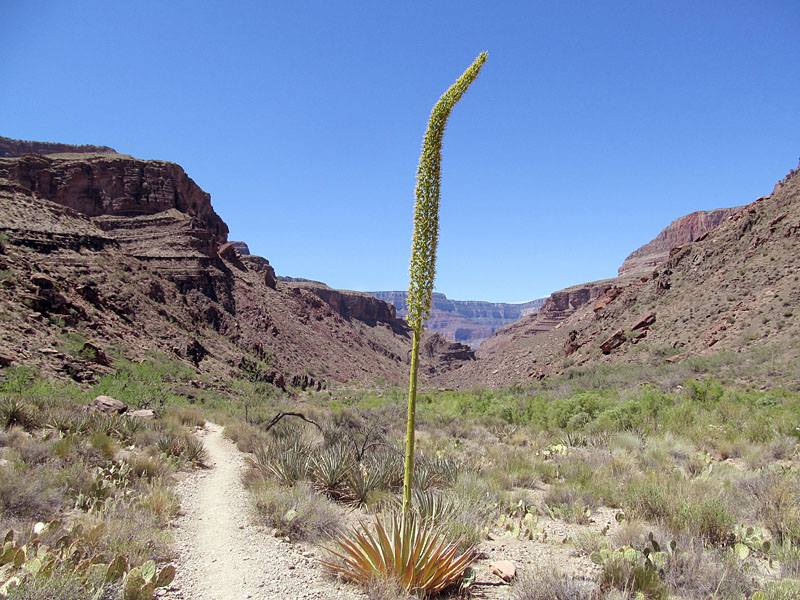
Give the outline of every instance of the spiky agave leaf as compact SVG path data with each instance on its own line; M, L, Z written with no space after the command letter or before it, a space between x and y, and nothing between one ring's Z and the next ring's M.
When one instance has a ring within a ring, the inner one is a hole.
M472 549L458 553L459 542L450 543L441 531L431 521L419 519L410 514L399 513L386 518L376 517L373 527L363 523L350 532L335 540L338 550L327 549L338 561L319 561L328 569L358 583L365 584L375 577L392 580L411 593L435 594L456 584L476 558Z

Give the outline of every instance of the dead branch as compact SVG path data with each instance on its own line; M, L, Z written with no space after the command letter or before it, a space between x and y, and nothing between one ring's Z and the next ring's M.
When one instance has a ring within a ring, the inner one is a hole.
M318 430L322 431L322 428L319 424L300 413L292 412L280 412L267 424L264 431L267 432L283 418L289 416L297 417L308 423L314 425Z

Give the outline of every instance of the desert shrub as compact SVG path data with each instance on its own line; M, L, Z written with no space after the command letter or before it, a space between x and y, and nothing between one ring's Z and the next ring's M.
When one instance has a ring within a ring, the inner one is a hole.
M608 393L601 391L593 390L575 394L569 397L554 399L547 407L547 424L551 430L560 429L581 429L590 422L602 411L610 407L613 402Z
M774 548L774 555L780 563L781 573L783 577L797 578L800 579L800 544L787 541Z
M496 467L485 475L490 478L500 487L507 490L514 488L532 488L540 478L537 472L541 460L537 460L533 453L528 450L502 448L503 452L499 453Z
M751 501L751 513L755 519L763 523L769 530L778 546L788 542L796 545L800 540L800 475L790 470L767 470L742 481L739 485L745 490Z
M104 431L96 431L90 435L89 442L94 449L97 450L102 457L107 460L113 460L116 454L117 449L113 439Z
M798 443L797 438L786 435L778 435L772 442L769 448L769 452L773 459L778 460L788 459L797 451Z
M562 574L556 570L540 568L525 576L518 579L513 586L513 600L600 600L599 591L593 586Z
M7 598L11 600L85 600L89 598L100 600L117 600L120 596L120 586L117 582L105 583L101 575L84 579L76 578L73 571L62 567L57 569L48 577L34 577L24 578L20 585L10 588Z
M693 535L700 537L710 544L722 544L730 535L738 515L733 497L719 486L710 484L691 484L680 476L659 476L649 470L645 475L634 478L624 487L622 498L626 513L630 516L666 526L675 534L685 531Z
M779 581L767 583L761 592L752 596L753 600L796 600L800 595L800 581L792 579L787 579Z
M730 554L724 554L720 551L704 551L702 546L692 544L684 540L677 543L680 551L669 554L661 571L663 580L673 593L696 598L736 598L749 597L754 590L753 578L747 573L746 563L737 560Z
M630 593L639 594L648 600L666 600L668 596L668 588L660 578L657 570L644 564L637 558L628 557L623 552L614 552L603 564L603 569L600 581L602 589L614 588Z
M166 467L162 461L155 457L144 454L134 454L127 459L127 462L130 466L133 474L138 478L149 480L163 475L166 471Z
M117 497L114 501L106 503L102 510L91 513L83 513L75 521L83 528L82 543L88 553L95 554L108 561L119 555L127 556L131 565L140 565L151 559L157 562L165 562L173 558L170 535L162 527L158 516L147 510L143 510L138 495L127 498Z
M548 508L551 516L571 523L588 524L592 509L596 506L595 498L590 495L582 492L574 486L567 484L558 484L551 487L544 496L544 503Z
M308 482L302 481L291 487L284 487L277 483L268 479L263 479L250 487L256 512L260 521L266 525L275 528L278 534L297 540L316 540L331 536L341 529L342 518L338 509L326 498L315 493Z
M201 440L188 433L169 433L165 432L160 435L155 444L157 450L164 455L168 457L174 457L182 459L194 465L203 465L207 460L207 454Z
M43 465L51 459L51 443L47 442L42 442L35 439L30 439L19 450L21 459L26 465L31 466Z
M144 493L140 496L139 501L142 507L149 511L156 519L159 525L164 526L173 518L177 515L179 507L178 499L176 495L167 488L163 483L157 480L149 483Z
M670 522L677 511L676 504L682 492L674 478L668 477L659 477L650 472L633 479L626 485L623 491L622 499L626 514L633 517L653 522Z
M577 532L572 542L575 549L574 554L577 556L588 556L592 553L601 549L606 545L605 538L598 534L591 531L582 530Z
M183 426L192 427L203 427L206 421L203 416L203 413L198 407L175 405L168 408L164 417L175 420Z
M498 490L477 473L470 471L464 471L459 476L454 486L443 494L447 501L452 503L454 507L451 517L442 524L443 529L448 539L461 540L460 549L472 548L486 536L490 519L494 516L496 507L501 500Z
M0 512L8 516L26 519L30 521L41 520L49 520L56 516L65 506L65 489L59 480L57 471L47 467L31 468L15 468L6 466L0 468Z
M260 430L254 426L242 421L235 421L225 425L224 431L224 435L233 441L239 450L246 453L254 452L255 448L265 446L268 442L269 438Z
M38 412L36 408L31 402L12 396L4 396L0 398L0 426L6 429L16 426L26 429L30 429L36 426L38 421L37 416Z
M689 379L685 381L683 385L686 396L697 403L706 404L716 402L720 400L724 394L725 390L721 383L713 377L708 376L702 380Z
M686 528L691 532L698 535L707 542L713 545L720 545L728 539L735 523L735 517L729 509L730 504L723 499L721 495L709 493L698 498L689 500L683 509L686 515ZM680 520L676 519L674 525L676 529L680 529Z

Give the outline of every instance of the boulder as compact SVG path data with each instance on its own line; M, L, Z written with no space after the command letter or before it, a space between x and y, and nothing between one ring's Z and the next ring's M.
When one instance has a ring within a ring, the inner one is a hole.
M492 561L489 566L493 574L499 577L504 581L508 582L515 578L516 572L515 566L511 561L505 560L498 560L496 561Z
M623 329L619 329L600 345L601 352L604 354L610 354L612 350L613 350L623 344L625 340L625 334Z
M95 342L89 341L85 341L81 350L81 356L87 360L103 366L110 366L111 362L109 358L102 349Z
M598 312L613 302L619 295L623 291L617 287L611 287L605 291L603 295L596 300L594 305L593 310L596 314Z
M653 324L656 320L656 313L651 311L641 315L631 329L634 330L646 328Z
M218 252L219 256L225 261L230 263L238 269L243 271L247 270L241 259L241 258L236 248L232 242L226 242L219 247Z
M123 414L129 409L125 404L109 396L102 395L97 397L90 403L90 411L95 412L100 412L108 414L114 413L119 414Z
M125 414L130 417L145 419L153 419L157 417L155 411L148 409L137 409L139 410L130 411Z

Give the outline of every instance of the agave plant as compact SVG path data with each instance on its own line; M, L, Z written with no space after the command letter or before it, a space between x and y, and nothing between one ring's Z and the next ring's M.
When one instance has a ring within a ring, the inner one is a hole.
M312 479L314 487L318 490L334 498L341 495L341 487L350 472L356 465L355 461L349 448L343 444L337 444L310 455L308 465L308 469Z
M453 108L476 78L487 58L487 52L482 52L470 66L442 96L433 108L425 135L417 173L417 184L415 190L414 234L413 232L408 297L408 322L413 330L408 402L402 511L407 512L410 506L414 472L415 425L418 368L420 344L425 322L430 316L434 283L437 248L441 177L441 153L445 126Z
M305 479L308 474L308 447L296 441L291 445L279 445L275 444L254 448L252 462L259 470L275 478L283 485L293 485L298 481Z
M450 543L431 521L417 518L410 513L400 512L385 518L375 517L374 529L365 524L360 524L349 533L336 540L337 550L328 549L335 559L321 562L325 567L356 583L365 584L376 577L394 581L408 592L427 596L435 594L458 583L467 569L477 558L472 549L459 553L459 542Z
M432 491L423 491L417 488L413 492L413 507L416 513L423 519L440 524L452 519L456 515L457 509L456 505L451 498L445 496L438 492Z
M362 462L367 470L379 473L381 482L380 487L390 490L397 490L402 486L403 480L403 455L399 453L393 448L384 447L373 452L366 457Z
M378 489L387 489L384 476L379 470L367 468L363 463L358 463L350 470L344 483L344 489L342 493L341 499L346 502L355 506L362 506L366 504L369 493Z

